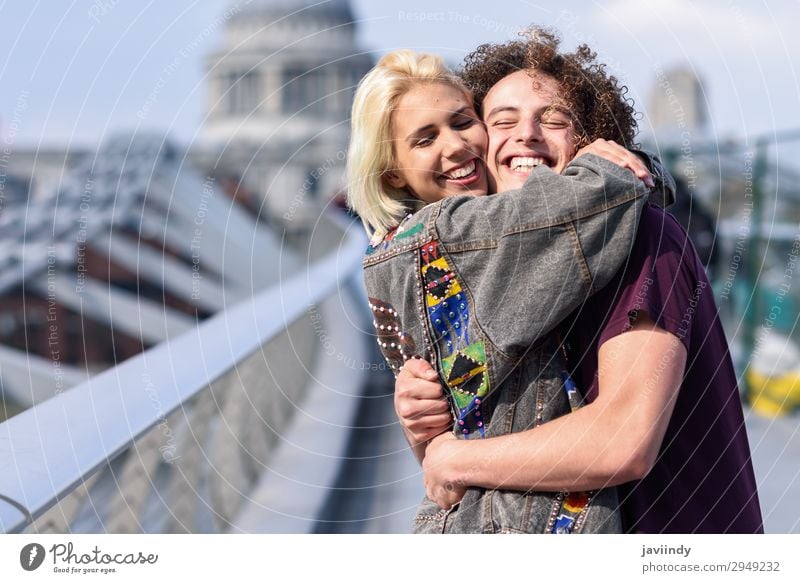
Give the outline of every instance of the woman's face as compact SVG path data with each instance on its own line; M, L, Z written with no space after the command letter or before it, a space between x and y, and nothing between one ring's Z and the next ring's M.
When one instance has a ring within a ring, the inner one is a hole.
M395 157L395 168L385 174L386 180L394 187L407 189L413 196L427 203L435 202L447 196L463 194L486 195L488 184L484 161L487 145L487 134L473 107L470 99L458 88L443 83L417 84L399 99L397 107L392 115L391 131Z

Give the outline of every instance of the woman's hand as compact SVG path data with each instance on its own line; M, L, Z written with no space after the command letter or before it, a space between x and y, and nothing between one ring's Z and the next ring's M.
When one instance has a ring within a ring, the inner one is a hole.
M575 158L584 154L591 153L603 158L621 167L631 170L637 178L641 180L650 188L654 188L654 183L652 175L640 157L623 147L613 141L601 139L598 139L581 149L576 153Z
M450 470L451 464L454 461L459 440L452 433L448 432L435 437L428 445L423 463L424 482L428 498L444 509L448 509L460 502L466 492L466 485L452 480L452 474Z
M404 365L396 379L394 399L395 410L402 426L413 445L424 443L438 435L451 429L453 421L448 402L443 394L437 373L428 362L420 359L409 359Z

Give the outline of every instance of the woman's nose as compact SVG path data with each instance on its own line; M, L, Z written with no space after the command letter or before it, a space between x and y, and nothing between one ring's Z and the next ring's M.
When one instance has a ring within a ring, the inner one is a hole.
M454 131L450 131L444 138L444 143L443 152L444 156L449 158L462 153L463 152L469 150L469 143L465 136L463 136L460 132Z

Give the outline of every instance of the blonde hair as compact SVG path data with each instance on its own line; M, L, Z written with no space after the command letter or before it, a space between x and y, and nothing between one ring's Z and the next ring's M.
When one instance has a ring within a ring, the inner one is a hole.
M351 134L347 160L348 204L361 218L368 233L375 238L381 238L399 223L406 214L417 206L417 202L406 189L392 187L385 179L384 174L394 167L394 152L392 136L391 118L401 97L418 83L441 83L455 87L462 91L471 99L471 94L461 80L445 66L440 56L426 53L419 53L409 50L398 50L385 55L377 64L360 82L355 95L351 118Z

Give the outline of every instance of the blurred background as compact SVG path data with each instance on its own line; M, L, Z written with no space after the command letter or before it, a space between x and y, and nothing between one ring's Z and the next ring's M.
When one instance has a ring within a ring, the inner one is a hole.
M797 320L800 258L800 84L793 64L800 54L800 40L793 29L798 4L789 0L752 2L679 0L541 3L520 1L438 3L410 0L393 7L364 0L184 0L172 3L78 0L56 6L47 2L0 3L0 329L0 487L0 531L75 532L407 532L422 491L421 475L393 415L392 378L376 349L360 276L360 257L366 242L359 223L346 213L344 173L352 96L359 80L383 53L401 46L441 53L454 68L479 43L509 40L530 23L552 26L562 34L565 49L587 42L626 85L640 113L640 141L663 159L680 182L679 202L670 210L686 225L710 274L736 365L767 532L800 533L800 350Z

